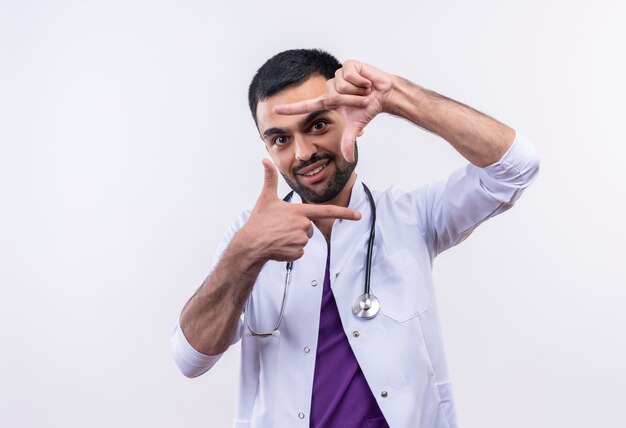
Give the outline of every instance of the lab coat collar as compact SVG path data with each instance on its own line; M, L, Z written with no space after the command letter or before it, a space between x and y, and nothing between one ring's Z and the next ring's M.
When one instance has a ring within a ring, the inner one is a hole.
M362 218L358 221L347 221L337 220L333 227L333 231L331 235L331 260L330 269L332 278L336 278L339 274L343 267L354 254L356 249L360 247L365 251L370 232L371 220L371 211L369 201L365 193L362 183L357 176L352 189L348 207L358 211L362 214ZM302 203L301 196L294 192L290 202L295 204ZM319 234L317 227L313 226L316 232ZM331 288L333 283L331 280Z
M351 193L350 201L348 207L356 210L360 210L362 203L366 197L362 182L357 177L353 186ZM370 202L366 201L368 204Z

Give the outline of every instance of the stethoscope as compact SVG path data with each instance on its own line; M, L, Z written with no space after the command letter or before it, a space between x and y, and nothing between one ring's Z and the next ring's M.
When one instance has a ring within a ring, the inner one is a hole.
M380 303L374 294L371 293L370 286L371 269L373 250L373 245L375 238L376 206L372 194L367 186L363 184L364 190L369 200L371 212L371 227L368 242L366 261L364 293L356 298L352 306L352 310L356 317L364 319L370 319L376 316L380 309ZM253 329L249 322L248 316L251 297L247 298L244 311L244 323L247 328L247 334L254 336L265 337L272 336L277 337L280 335L279 328L284 317L284 311L286 306L289 284L291 280L291 275L293 267L293 262L286 262L286 269L283 296L279 316L275 326L271 332L259 332ZM283 200L286 202L290 201L293 194L292 190Z

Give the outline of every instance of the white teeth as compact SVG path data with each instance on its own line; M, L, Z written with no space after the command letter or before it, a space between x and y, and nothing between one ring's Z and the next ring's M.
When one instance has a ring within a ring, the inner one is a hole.
M302 175L309 177L307 176L312 176L318 173L326 167L326 165L322 165L312 171L308 173Z

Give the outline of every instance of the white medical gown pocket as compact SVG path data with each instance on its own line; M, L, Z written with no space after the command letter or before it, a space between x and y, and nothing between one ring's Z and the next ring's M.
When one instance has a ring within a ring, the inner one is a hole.
M372 267L371 282L371 292L379 299L381 311L384 315L399 322L405 322L427 311L430 299L429 290L430 276L429 272L424 272L412 255L407 250L402 250L387 257Z

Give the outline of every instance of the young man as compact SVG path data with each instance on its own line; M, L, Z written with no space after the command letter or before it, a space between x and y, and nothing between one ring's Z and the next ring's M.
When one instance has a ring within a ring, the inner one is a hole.
M259 69L250 86L249 101L253 117L272 161L295 192L286 202L277 196L277 173L272 163L264 159L265 183L252 212L245 212L226 234L208 278L186 304L172 336L173 355L183 374L194 377L211 368L229 346L242 338L242 367L235 427L456 427L456 420L432 288L431 267L434 256L466 238L481 222L508 209L538 173L538 161L531 143L512 129L468 107L359 61L348 61L341 65L333 56L318 50L292 50L275 55ZM356 139L367 124L381 112L400 116L444 138L470 162L467 167L453 173L446 182L427 185L410 192L395 187L383 192L370 192L354 172L357 161Z

